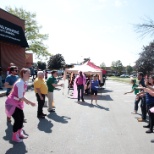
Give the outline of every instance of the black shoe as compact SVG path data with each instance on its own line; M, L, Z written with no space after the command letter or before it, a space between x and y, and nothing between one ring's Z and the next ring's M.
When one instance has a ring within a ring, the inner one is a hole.
M146 133L153 133L153 131L151 130L147 130Z
M47 112L55 112L55 109L52 109Z
M27 119L24 119L23 123L27 123Z
M143 126L143 128L150 128L150 125L146 125L148 126Z
M42 116L47 116L47 114L42 113Z
M154 140L151 140L152 143L154 143Z
M44 119L46 117L42 115L38 115L40 116L36 116L40 119Z

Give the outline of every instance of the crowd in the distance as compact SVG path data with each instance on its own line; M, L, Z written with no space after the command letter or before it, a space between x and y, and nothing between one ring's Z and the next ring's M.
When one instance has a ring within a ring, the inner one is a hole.
M125 94L134 92L135 96L136 95L134 103L134 111L131 113L136 114L137 114L138 110L138 105L140 101L141 103L141 118L137 118L138 122L148 122L148 124L142 127L149 129L145 132L148 133L153 133L154 121L154 75L149 75L143 76L145 75L141 72L139 72L137 76L139 82L137 85L136 80L137 79L131 78L132 90L128 92L125 93ZM150 141L153 142L154 142L154 140Z

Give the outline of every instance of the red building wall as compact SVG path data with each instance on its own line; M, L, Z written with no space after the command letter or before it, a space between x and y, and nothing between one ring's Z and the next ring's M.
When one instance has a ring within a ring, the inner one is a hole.
M4 72L6 71L8 66L9 66L11 62L14 63L15 63L15 65L19 67L20 70L23 67L25 67L25 48L22 47L18 45L16 45L2 41L0 39L0 64ZM12 23L22 27L24 30L25 22L25 21L5 11L1 9L0 10L0 18L1 18L10 22L12 22Z

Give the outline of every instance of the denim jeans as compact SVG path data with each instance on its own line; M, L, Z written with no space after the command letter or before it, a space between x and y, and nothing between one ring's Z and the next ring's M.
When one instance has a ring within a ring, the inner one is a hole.
M77 85L78 95L78 101L80 101L80 95L82 100L83 102L84 100L83 96L84 90L84 86L82 85Z
M146 100L144 95L141 99L141 107L142 119L145 120L146 120L146 113L147 115L146 106Z
M2 76L0 74L0 88L2 88Z
M138 111L138 105L141 99L140 96L138 100L135 99L134 106L134 111Z

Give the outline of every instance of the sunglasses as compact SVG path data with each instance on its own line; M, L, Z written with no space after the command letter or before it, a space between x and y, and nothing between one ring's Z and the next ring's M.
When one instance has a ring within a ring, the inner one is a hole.
M18 72L18 70L13 70L16 72Z

